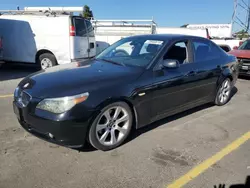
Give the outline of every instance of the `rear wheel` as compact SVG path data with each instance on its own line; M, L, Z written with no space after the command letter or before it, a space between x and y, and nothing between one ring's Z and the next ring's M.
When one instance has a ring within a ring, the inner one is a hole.
M92 146L100 150L104 151L113 149L121 145L128 136L131 130L133 117L132 119L132 113L129 106L126 103L122 102L117 102L112 104L105 107L101 112L95 119L92 124L89 131L89 140Z
M215 100L215 104L219 106L225 105L229 100L231 95L232 85L231 80L228 78L226 78L222 83L219 88L217 92L216 98Z
M56 63L56 59L54 55L50 53L45 53L41 54L38 58L38 63L41 69L45 70L46 69L54 66L58 63Z

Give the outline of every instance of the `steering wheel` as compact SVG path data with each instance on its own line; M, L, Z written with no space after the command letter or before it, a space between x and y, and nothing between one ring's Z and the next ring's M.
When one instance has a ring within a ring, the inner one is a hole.
M127 51L120 49L118 50L117 50L111 54L113 55L111 56L129 56L129 53Z

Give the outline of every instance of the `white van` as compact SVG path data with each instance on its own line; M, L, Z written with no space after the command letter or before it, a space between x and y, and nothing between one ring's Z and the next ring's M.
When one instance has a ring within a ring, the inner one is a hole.
M4 14L0 16L0 31L1 31L4 43L4 51L3 60L7 62L9 61L27 63L36 63L43 69L45 69L58 64L65 64L70 62L93 57L96 55L96 45L94 31L91 22L80 16L76 16L60 14L52 14L48 15L40 14L25 13L23 14Z

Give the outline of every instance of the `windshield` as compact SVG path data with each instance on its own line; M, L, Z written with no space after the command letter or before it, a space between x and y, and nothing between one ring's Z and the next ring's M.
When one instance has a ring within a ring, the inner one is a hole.
M133 66L146 67L157 54L159 52L163 45L165 41L161 40L154 40L146 38L140 37L134 37L132 38L125 38L115 43L106 49L96 57L96 59L105 60L103 61L111 62L123 65L129 65Z
M242 50L250 50L250 40L245 40L247 41L244 41L240 47L237 49Z

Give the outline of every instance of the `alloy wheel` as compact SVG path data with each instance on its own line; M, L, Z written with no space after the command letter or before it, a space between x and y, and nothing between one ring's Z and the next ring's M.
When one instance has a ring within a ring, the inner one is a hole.
M230 97L231 85L230 81L227 79L222 83L220 90L218 98L220 103L222 103L222 104L226 102L229 98Z
M101 144L106 146L110 146L114 145L120 141L126 134L129 130L129 126L130 122L129 114L126 109L120 106L116 106L108 109L101 115L97 122L96 131L96 137Z

